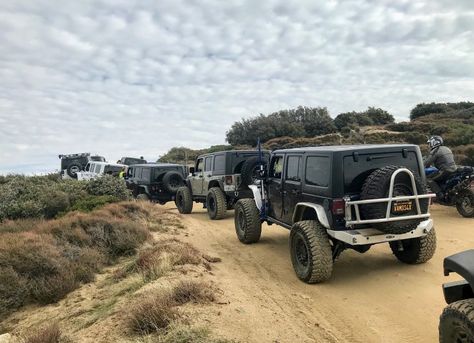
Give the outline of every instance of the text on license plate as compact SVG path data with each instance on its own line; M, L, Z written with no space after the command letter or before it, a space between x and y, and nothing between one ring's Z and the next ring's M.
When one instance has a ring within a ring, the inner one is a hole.
M407 212L412 210L412 202L410 201L405 201L401 202L397 202L393 203L393 212L397 213L402 212Z

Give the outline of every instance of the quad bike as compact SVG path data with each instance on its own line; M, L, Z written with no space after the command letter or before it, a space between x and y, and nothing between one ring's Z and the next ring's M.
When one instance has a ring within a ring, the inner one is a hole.
M427 177L428 185L437 195L436 201L440 204L446 206L456 206L458 211L463 217L470 218L474 218L474 167L460 167L443 182L439 183L433 180L430 180L430 175L432 175L439 170L433 167L425 168L425 173Z

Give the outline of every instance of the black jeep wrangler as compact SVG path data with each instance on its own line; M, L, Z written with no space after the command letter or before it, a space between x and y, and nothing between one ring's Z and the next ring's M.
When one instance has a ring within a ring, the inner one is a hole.
M178 189L175 202L180 213L187 214L192 212L193 205L193 201L203 203L206 208L211 219L222 219L228 209L232 209L236 201L243 198L250 198L254 195L248 186L254 182L259 165L268 161L269 151L262 151L260 157L258 151L252 150L235 150L233 151L225 151L207 154L199 156L196 161L195 166L190 168L190 174L186 180L186 185Z
M75 154L62 154L58 156L61 161L61 175L62 179L69 178L77 179L77 172L84 170L88 162L92 161L105 162L105 158L102 156L96 156L98 155L93 156L89 153L77 153Z
M255 243L260 239L262 222L280 225L290 230L290 251L294 270L299 278L308 283L322 282L330 278L333 270L333 262L343 250L350 248L362 253L368 251L371 245L388 242L393 253L402 262L412 264L425 262L433 256L436 245L436 236L428 209L432 194L426 194L426 185L421 153L417 145L360 145L356 146L331 146L277 150L272 152L268 172L262 175L260 185L250 185L255 199L243 199L238 201L235 207L235 225L238 238L243 243Z
M440 343L462 342L474 342L474 250L472 249L449 256L444 259L444 274L447 276L452 272L456 273L463 277L463 280L447 283L443 285L443 291L446 303L448 304L440 317L439 330L439 339Z
M185 173L185 167L177 164L159 163L151 163L147 164L137 164L129 167L126 174L125 179L127 187L131 190L134 197L140 200L148 200L162 204L174 200L177 190L184 185Z

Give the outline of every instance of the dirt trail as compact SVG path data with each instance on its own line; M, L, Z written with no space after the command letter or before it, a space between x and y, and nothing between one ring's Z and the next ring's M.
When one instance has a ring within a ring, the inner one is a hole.
M474 246L474 220L460 217L454 208L434 206L432 210L438 237L438 247L434 258L424 265L410 266L399 263L392 254L387 244L375 246L365 254L345 250L335 264L333 277L329 282L319 285L307 285L296 278L291 265L288 247L288 231L280 227L264 225L261 242L253 245L244 245L238 242L234 230L233 211L229 211L225 219L218 221L209 220L205 211L197 203L192 214L183 216L183 223L188 229L189 235L186 239L202 251L220 256L223 261L212 269L216 279L230 304L222 307L217 316L212 313L202 319L216 332L224 336L246 342L436 342L438 338L437 328L439 316L444 306L441 284L457 277L443 277L442 261L445 256Z

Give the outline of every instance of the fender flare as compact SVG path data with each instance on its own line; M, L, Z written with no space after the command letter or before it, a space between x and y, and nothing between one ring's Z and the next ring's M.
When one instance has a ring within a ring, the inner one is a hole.
M328 219L325 211L323 206L322 205L306 202L301 202L296 205L293 214L292 219L293 223L297 222L302 214L305 207L306 208L311 208L315 210L317 217L318 221L327 229L331 228L330 227Z
M452 272L456 273L463 277L465 280L451 282L443 284L443 290L445 301L449 304L456 301L474 297L474 249L471 249L446 257L443 262L444 275L447 276Z
M254 200L256 204L256 206L261 212L263 204L262 197L260 190L260 188L256 185L249 185L248 187L250 188L254 196Z

